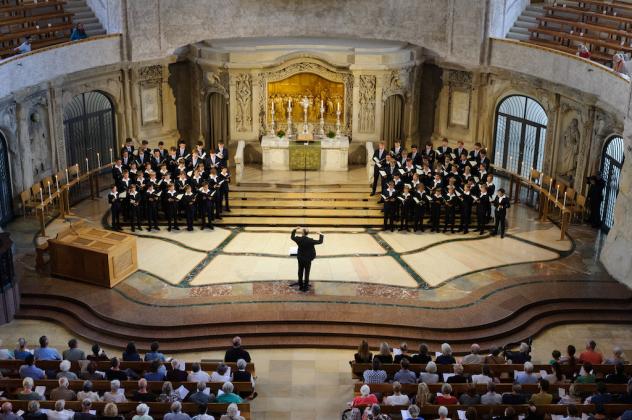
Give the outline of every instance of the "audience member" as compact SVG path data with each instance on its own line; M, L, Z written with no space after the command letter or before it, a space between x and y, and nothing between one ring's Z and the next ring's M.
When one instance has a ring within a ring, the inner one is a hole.
M76 394L73 390L69 389L69 380L65 377L61 377L58 381L58 387L53 389L50 394L51 400L58 400L73 401L77 398Z
M145 372L144 378L148 381L165 381L165 376L161 369L162 364L158 359L154 359L151 363L149 372Z
M608 393L606 384L603 382L596 382L596 388L593 394L585 400L585 404L607 404L613 402L613 398L612 394Z
M171 382L167 381L163 383L161 393L158 398L158 402L169 403L178 402L182 400L179 394L174 390Z
M446 382L449 383L464 383L468 382L468 378L464 375L464 370L463 365L459 364L455 364L453 368L453 370L454 374L448 378Z
M381 342L378 354L374 356L374 360L375 359L377 358L380 362L385 364L389 364L393 363L393 357L391 353L390 346L385 342Z
M124 390L120 390L120 381L115 379L110 382L110 391L103 393L103 401L105 402L120 403L127 402L127 400L123 391Z
M27 412L23 416L23 420L47 420L47 416L40 408L39 402L35 400L30 400L27 406Z
M355 396L351 404L353 406L351 407L364 406L378 403L376 396L370 392L370 387L365 384L360 389L360 396Z
M243 399L238 395L234 393L234 385L230 382L225 382L222 387L223 394L219 395L215 400L219 403L243 403Z
M464 365L469 364L480 364L484 362L485 357L479 354L480 352L480 346L477 344L472 344L471 346L471 350L470 354L467 355L462 358L461 363L462 364Z
M560 420L579 420L581 417L580 413L575 404L571 405L567 405L566 415Z
M71 41L75 41L79 40L86 39L88 36L85 30L83 23L78 23L73 29L71 33L70 39Z
M410 363L408 359L405 358L401 360L400 365L401 366L399 371L394 374L394 380L402 384L413 384L417 383L417 377L415 373L409 369Z
M109 403L105 405L102 416L100 416L99 420L123 420L123 417L118 414L118 408L116 404L112 403Z
M118 358L115 357L111 359L111 366L107 369L105 373L106 375L106 379L111 381L114 380L124 381L128 379L127 373L120 369L120 362Z
M417 391L414 399L417 406L422 407L425 405L432 404L434 401L434 394L431 393L427 384L422 382L418 384Z
M91 402L96 402L100 401L99 394L93 390L93 385L90 380L86 380L83 384L82 390L77 393L77 399L82 401L87 399L93 401Z
M617 346L616 345L613 349L613 356L609 358L604 361L605 364L615 365L620 364L626 364L625 356L623 351L621 347Z
M365 384L373 384L384 383L387 379L387 372L381 369L381 362L376 356L372 361L372 368L368 369L363 372L363 379Z
M154 341L150 345L150 352L146 353L145 356L144 360L150 362L154 361L165 362L166 359L163 353L159 352L159 343Z
M233 373L233 382L250 382L254 385L254 380L251 373L247 371L247 362L243 359L239 359L236 364L237 366L237 371Z
M465 420L478 420L478 414L477 410L473 407L468 407L465 413Z
M589 59L591 58L591 53L585 44L581 43L577 45L577 51L576 55L582 58Z
M147 379L143 378L138 380L138 389L134 393L132 397L133 401L148 402L155 402L157 399L157 395L148 391L147 388L148 384L147 383Z
M632 404L632 381L628 383L626 392L624 394L620 395L618 399L617 398L617 403L624 404Z
M579 374L575 380L575 382L582 384L595 383L596 381L596 377L593 373L592 363L588 362L584 362Z
M27 349L27 343L25 339L23 338L19 338L18 341L18 346L14 351L14 357L15 359L24 360L28 355L32 355L34 353L33 352Z
M190 382L210 382L210 375L206 372L201 369L200 363L193 363L191 366L191 373L188 374L187 381Z
M568 382L565 376L562 371L561 366L557 361L551 364L553 372L550 374L548 374L544 377L549 383L551 385L563 384Z
M527 343L523 342L519 345L519 349L517 352L508 350L505 351L505 357L509 363L516 364L523 364L527 362L531 361L530 351L530 347Z
M420 415L420 408L416 405L413 404L408 407L408 412L410 416L409 419L412 420L425 420Z
M473 383L469 383L467 387L466 392L462 393L459 399L459 403L466 406L473 405L477 405L481 403L481 398L478 394L476 389L476 385Z
M548 392L549 388L549 382L545 379L540 379L538 389L539 387L539 392L532 395L529 401L530 404L538 405L551 404L553 399L552 395Z
M596 343L593 339L587 342L587 343L584 351L580 354L579 359L581 363L589 362L593 365L598 365L603 363L603 357L601 353L595 350L596 348Z
M432 361L432 357L428 354L428 347L426 344L422 343L419 347L419 351L418 353L413 355L411 361L414 364L426 364L431 361Z
M452 350L450 345L447 343L443 343L441 346L441 355L437 356L434 363L439 364L446 365L451 364L455 364L456 360L452 354Z
M91 349L93 353L89 355L88 354L87 359L91 361L105 361L110 360L104 351L100 348L99 344L94 343Z
M399 350L399 354L395 355L394 358L394 363L399 363L404 359L411 360L412 356L408 351L408 346L406 342L401 342Z
M78 375L77 377L76 373L70 371L71 367L71 362L68 360L64 360L62 361L61 361L59 366L60 370L57 374L56 377L58 379L63 377L69 380L78 380Z
M13 354L7 349L6 348L2 348L3 342L3 341L0 337L0 360L10 360L14 358Z
M143 403L140 404L136 406L136 415L132 416L132 420L153 420L153 419L149 414L149 406Z
M501 351L501 349L497 346L492 346L490 349L490 354L486 356L483 363L486 364L491 365L502 364L506 364L507 362L504 357L500 355Z
M57 400L53 410L47 410L47 416L48 420L71 420L74 416L74 412L71 410L65 410L65 400Z
M401 393L401 384L395 380L392 385L393 389L393 393L387 397L386 396L385 403L387 405L408 405L410 402L409 397L406 395Z
M190 416L187 414L182 412L182 406L180 402L176 401L171 404L171 412L166 414L163 418L165 420L190 420Z
M94 361L92 361L87 364L86 371L80 373L81 379L88 380L101 380L105 379L105 373L98 371L98 364Z
M175 359L174 358L171 362L172 369L168 371L166 376L166 380L173 382L184 382L188 380L189 374L184 370L185 366L185 363ZM194 382L196 381L191 381Z
M137 350L134 342L129 342L126 347L125 351L122 354L122 360L125 361L140 361L142 360L140 355Z
M369 346L367 340L362 340L357 352L354 355L355 363L371 363L373 355L369 350Z
M11 403L9 402L4 402L1 407L0 410L0 420L22 420L22 417L14 413L13 412L13 408Z
M514 383L512 386L512 391L502 395L502 404L507 405L520 405L526 403L526 398L522 392L522 386L518 383Z
M453 405L458 404L458 399L452 395L452 387L450 384L444 383L441 388L441 395L437 395L434 402L438 405Z
M227 407L227 412L226 414L221 416L220 420L246 420L239 413L238 407L236 404L232 403Z
M486 405L500 405L502 402L502 396L495 391L495 383L491 382L487 384L487 392L481 396L481 404Z
M210 382L228 382L232 380L230 371L228 366L223 363L219 363L215 371L211 373L210 378Z
M530 362L524 362L524 372L518 372L515 377L515 381L521 385L530 384L538 384L538 376L534 372L534 365Z
M62 358L58 351L54 348L48 347L49 342L47 336L41 336L39 340L40 347L34 350L34 356L36 360L57 360L61 361Z
M22 382L23 389L17 393L17 400L45 400L44 396L34 391L33 390L34 386L34 382L32 378L26 376Z
M20 54L30 52L32 49L30 38L31 37L27 35L24 39L24 42L17 47L12 50Z
M581 399L580 394L575 384L571 384L568 389L564 396L562 396L558 402L558 404L563 405L570 405L581 404Z
M606 383L621 384L628 383L628 377L625 373L625 365L622 363L617 363L615 366L615 372L610 374L606 375L605 379L604 379Z
M213 416L207 414L208 408L206 404L200 404L198 407L198 415L194 416L192 420L214 420Z
M64 360L67 360L71 362L81 360L86 360L84 351L79 349L77 339L73 338L68 341L68 349L64 351L62 355Z
M550 365L552 365L555 363L561 363L560 358L561 360L561 352L558 350L553 350L551 355L552 359L549 362Z
M578 358L575 356L576 352L576 348L572 345L568 345L567 348L567 355L560 358L560 363L562 364L575 366L579 361Z
M439 420L452 420L446 416L448 416L448 409L444 406L440 406L438 410Z
M212 403L216 399L215 395L210 392L206 393L205 391L207 387L206 382L202 381L197 381L196 392L192 393L189 397L189 401L198 404L198 405Z
M224 362L235 362L240 359L244 359L247 363L251 363L251 358L249 352L245 350L242 346L241 337L237 336L233 338L232 347L227 350L224 357Z
M91 413L92 407L92 402L89 398L81 401L81 412L74 413L73 420L96 420L96 415Z
M437 372L437 367L436 363L431 361L427 363L425 368L425 372L421 372L419 376L419 381L428 384L434 384L439 382L439 375L435 372Z
M487 384L493 382L493 379L491 375L490 369L488 365L483 365L481 374L472 375L471 379L472 383L477 384Z

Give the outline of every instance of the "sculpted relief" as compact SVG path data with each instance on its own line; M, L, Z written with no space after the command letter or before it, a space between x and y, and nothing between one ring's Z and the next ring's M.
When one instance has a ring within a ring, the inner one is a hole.
M249 132L252 128L252 83L251 76L244 73L237 75L235 86L236 98L236 127L238 132Z
M372 133L375 129L375 115L376 85L376 77L371 75L361 75L359 78L359 131L365 133Z
M33 178L37 180L42 178L51 174L51 169L52 158L50 144L48 137L48 119L46 109L42 106L38 105L33 108L30 113L28 125L29 135L29 140L32 162Z
M561 139L560 148L557 165L557 174L562 177L573 178L577 165L577 155L581 137L579 129L579 123L577 118L573 118L564 131Z

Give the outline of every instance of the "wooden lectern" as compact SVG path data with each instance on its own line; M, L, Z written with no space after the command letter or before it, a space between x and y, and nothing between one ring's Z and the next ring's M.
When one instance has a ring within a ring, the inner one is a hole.
M68 229L58 234L56 238L48 241L52 274L101 286L111 288L136 271L138 266L137 257L136 238L132 235L89 227L80 222L74 224Z

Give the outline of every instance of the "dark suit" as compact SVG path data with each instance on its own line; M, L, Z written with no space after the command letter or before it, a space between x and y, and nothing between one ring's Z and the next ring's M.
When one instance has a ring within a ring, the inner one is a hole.
M298 277L299 287L304 290L307 290L309 283L309 276L312 260L316 258L315 245L323 243L323 236L321 233L318 240L311 239L307 236L296 237L296 229L294 229L291 235L291 239L298 245L297 258L299 267L298 272Z

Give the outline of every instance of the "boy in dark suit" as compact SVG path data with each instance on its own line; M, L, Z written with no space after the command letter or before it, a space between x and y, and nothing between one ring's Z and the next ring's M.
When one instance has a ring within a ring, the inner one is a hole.
M495 228L491 235L495 235L500 232L500 237L504 238L505 229L506 225L506 214L507 210L510 206L510 202L509 198L505 194L505 190L502 188L500 188L496 197L494 201L494 205L496 209L495 216Z
M309 277L311 266L311 262L316 258L315 245L322 244L324 237L323 233L317 232L319 239L317 240L312 239L307 236L309 232L307 228L296 227L291 234L291 238L298 246L297 254L298 266L298 276L299 290L305 292L309 290ZM296 232L301 229L303 234L301 237L297 237Z
M120 218L121 205L116 185L112 183L111 190L108 194L108 201L111 206L111 215L112 221L111 225L114 230L121 230L119 218Z

